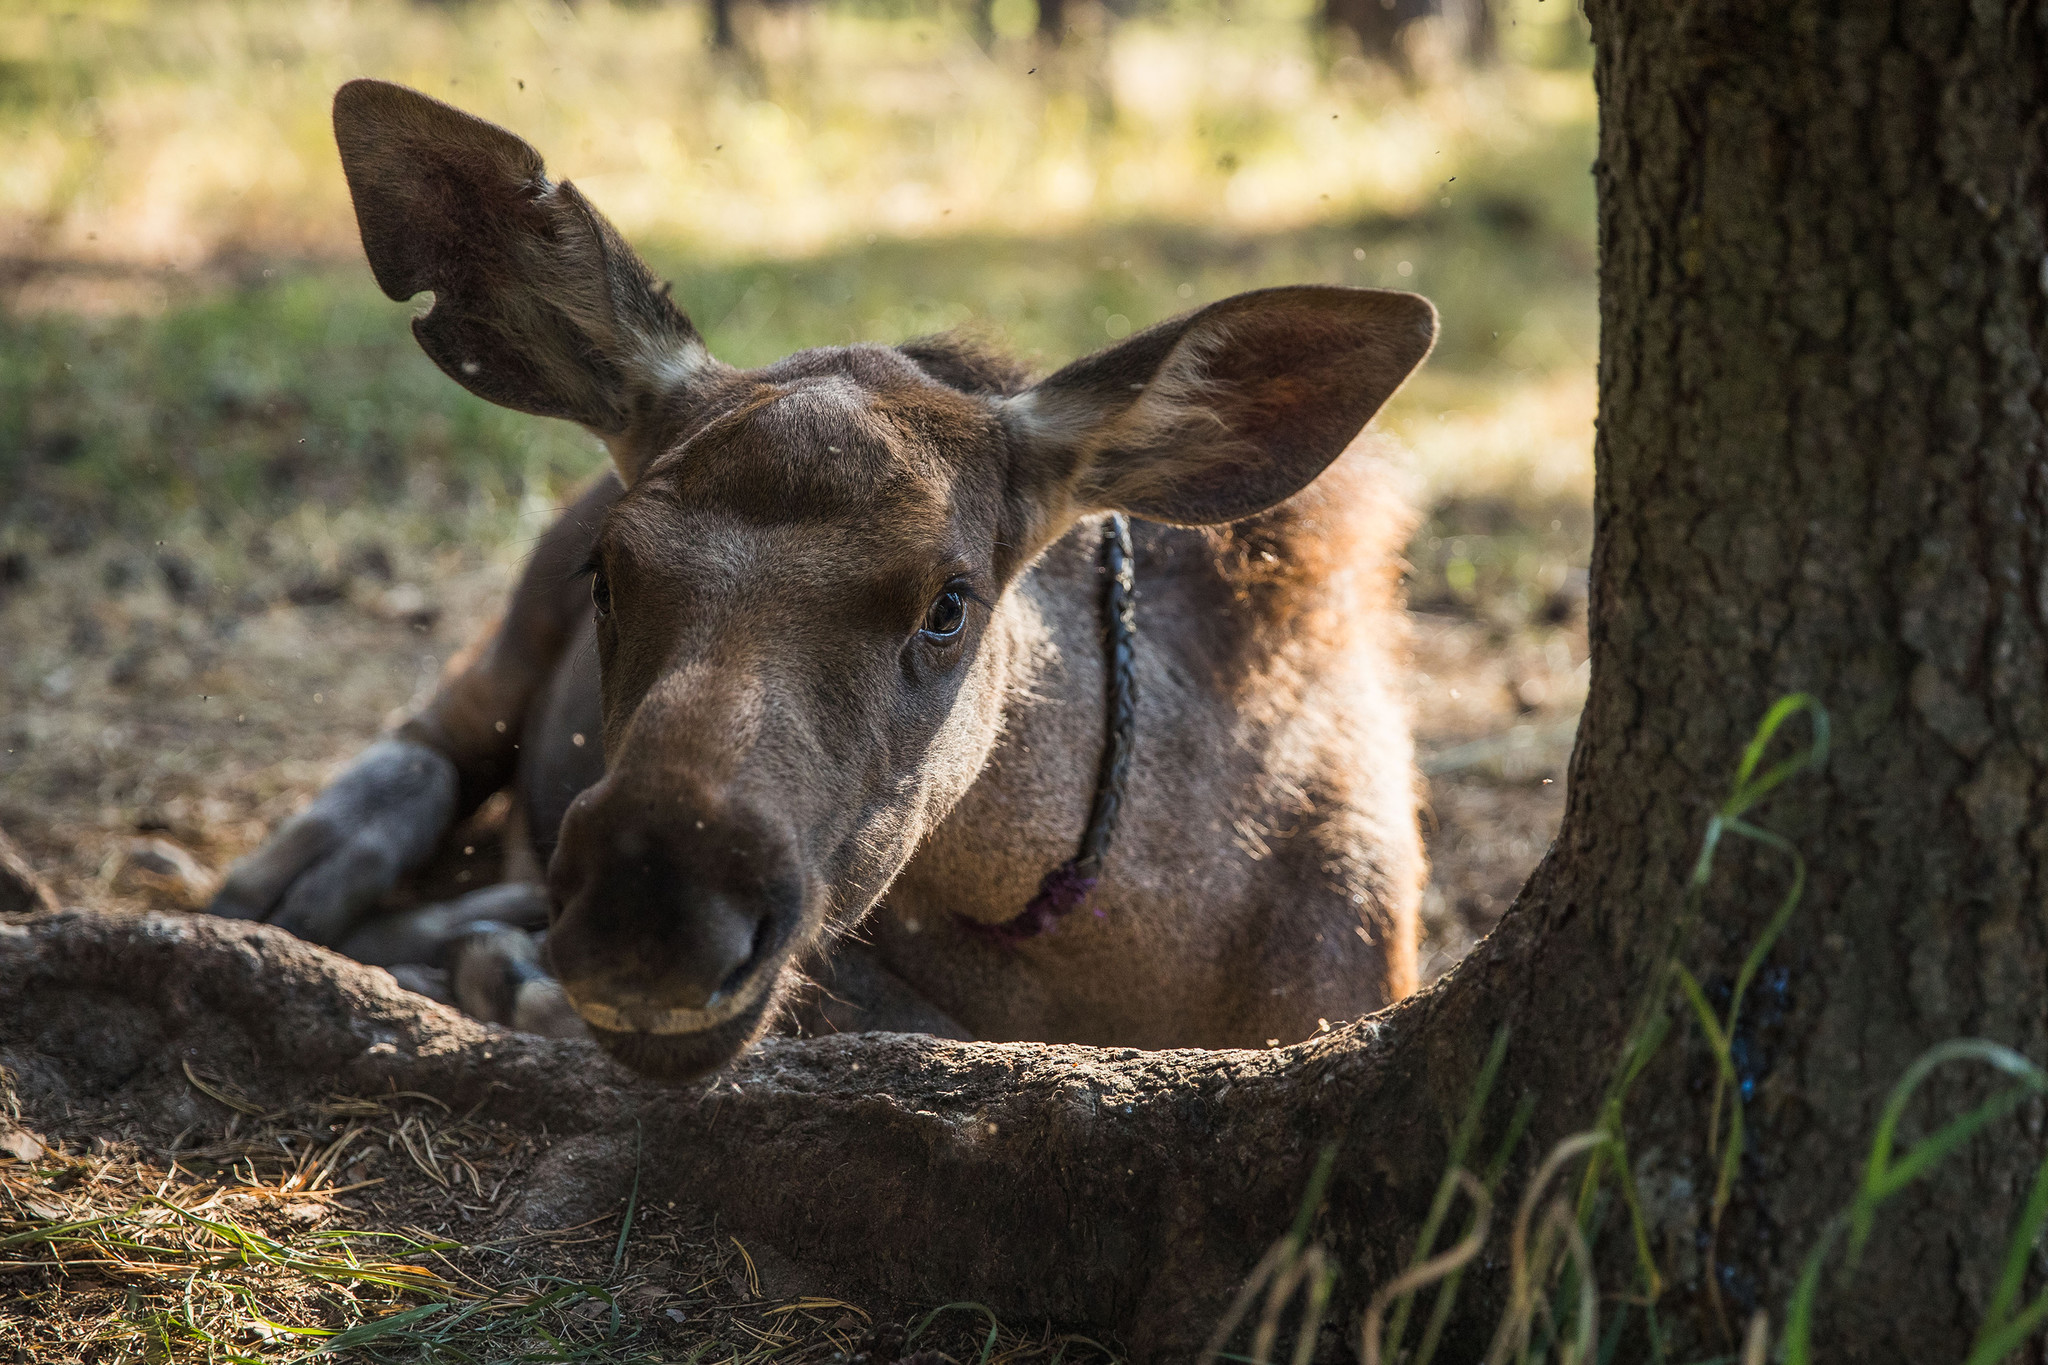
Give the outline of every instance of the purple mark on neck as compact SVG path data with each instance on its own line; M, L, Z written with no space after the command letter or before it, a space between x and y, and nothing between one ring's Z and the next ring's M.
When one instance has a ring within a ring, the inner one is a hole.
M1098 882L1097 876L1083 872L1077 860L1070 860L1052 870L1043 880L1037 894L1017 916L995 925L963 920L984 936L998 942L1013 944L1054 932L1063 918L1083 904ZM1094 912L1100 918L1103 912L1099 908Z

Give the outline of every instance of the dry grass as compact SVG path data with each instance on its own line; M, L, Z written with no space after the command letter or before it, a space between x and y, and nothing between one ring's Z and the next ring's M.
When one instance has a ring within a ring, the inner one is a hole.
M105 1115L66 1122L79 1135L63 1143L0 1115L0 1352L37 1365L139 1361L286 1362L317 1353L374 1361L713 1361L743 1365L869 1360L885 1365L912 1350L985 1364L1114 1359L1096 1343L1046 1332L1023 1336L975 1312L928 1312L898 1323L829 1297L764 1295L760 1266L740 1241L664 1209L627 1204L603 1218L573 1228L506 1230L502 1220L545 1141L448 1113L427 1096L342 1097L277 1111L248 1102L226 1079L188 1072L189 1082L227 1118L157 1149Z

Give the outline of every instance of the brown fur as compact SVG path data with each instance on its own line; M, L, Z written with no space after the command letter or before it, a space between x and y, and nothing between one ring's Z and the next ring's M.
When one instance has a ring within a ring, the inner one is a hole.
M367 784L453 762L465 804L514 776L554 902L547 952L569 1000L607 1046L645 1071L686 1076L717 1066L768 1027L912 1027L976 1037L1171 1046L1256 1046L1376 1009L1412 989L1421 864L1409 738L1390 683L1400 636L1393 586L1404 513L1362 455L1327 468L1429 348L1435 314L1413 295L1308 287L1244 294L1152 328L1032 384L1013 363L953 339L810 350L746 373L718 363L607 224L514 137L400 88L358 81L336 97L337 132L374 267L394 298L431 287L438 301L415 329L451 377L498 403L578 419L606 438L618 467L544 538L504 620L401 735L432 751L385 750ZM988 932L1016 916L1082 837L1105 737L1099 517L1113 508L1171 523L1138 528L1137 741L1120 832L1089 902L1050 933L1022 940ZM284 885L288 861L275 854L249 885ZM595 621L571 565L590 569Z

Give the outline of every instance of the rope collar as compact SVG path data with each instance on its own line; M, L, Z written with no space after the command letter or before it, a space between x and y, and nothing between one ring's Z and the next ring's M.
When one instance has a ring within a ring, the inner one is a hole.
M1011 944L1052 932L1066 915L1081 907L1097 884L1120 818L1134 748L1135 728L1135 564L1129 520L1121 513L1112 513L1105 524L1099 559L1104 576L1101 614L1107 618L1106 734L1090 816L1076 855L1046 874L1036 895L1015 918L993 925L981 926L988 936Z

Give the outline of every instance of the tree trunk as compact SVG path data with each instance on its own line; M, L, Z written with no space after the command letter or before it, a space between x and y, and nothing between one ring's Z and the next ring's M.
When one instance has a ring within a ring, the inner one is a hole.
M1609 0L1594 7L1601 111L1602 358L1592 633L1594 668L1564 831L1521 916L1540 943L1579 946L1581 980L1643 980L1704 823L1749 727L1778 695L1810 691L1833 712L1836 747L1826 774L1776 798L1765 818L1804 851L1813 872L1747 1036L1750 1154L1718 1244L1728 1311L1779 1307L1809 1245L1849 1196L1888 1090L1919 1053L1941 1040L1976 1034L2048 1058L2048 946L2042 912L2048 764L2048 481L2041 367L2048 282L2043 172L2044 10L2032 4L1945 0ZM1884 1231L1817 1336L1833 1359L1955 1359L1989 1296L2005 1237L2039 1155L2038 1118L2024 1136L2010 1127L1883 1212ZM1698 1193L1712 1188L1699 1105L1670 1102L1711 1067L1696 1032L1630 1117L1635 1149L1654 1169L1682 1288L1697 1286ZM1703 979L1730 979L1785 889L1787 862L1771 854L1708 901L1704 931L1680 950ZM1949 1113L1978 1085L1936 1084L1914 1121ZM1694 1333L1712 1337L1696 1295Z
M1067 28L1067 0L1039 0L1037 20L1037 35L1040 42L1048 47L1057 48L1064 40Z
M1710 1247L1709 1056L1698 1029L1681 1026L1636 1084L1625 1117L1674 1353L1716 1354L1753 1305L1779 1313L1805 1253L1850 1195L1887 1089L1925 1047L1975 1034L2048 1058L2048 945L2042 913L2048 767L2048 495L2040 366L2048 288L2042 182L2043 12L1996 0L1604 0L1594 8L1601 100L1602 359L1590 693L1560 837L1500 930L1434 989L1372 1020L1278 1052L1155 1054L878 1037L764 1045L710 1087L657 1091L598 1064L579 1046L494 1035L391 992L381 976L257 927L67 916L0 934L0 1046L29 1099L169 1093L188 1049L246 1077L251 1056L280 1058L271 1084L419 1087L571 1135L558 1187L536 1184L525 1217L620 1197L631 1176L631 1119L644 1124L654 1197L691 1199L844 1295L909 1302L982 1301L1004 1315L1116 1333L1139 1360L1190 1359L1249 1269L1291 1220L1319 1148L1337 1144L1336 1173L1314 1231L1342 1271L1331 1315L1351 1351L1367 1295L1405 1262L1445 1161L1445 1134L1498 1027L1513 1029L1481 1144L1495 1142L1521 1095L1537 1101L1519 1172L1554 1141L1593 1122L1638 1001L1667 995L1666 953L1703 828L1756 721L1781 694L1809 691L1834 715L1834 759L1754 813L1805 852L1812 880L1736 1030L1750 1153ZM1979 1319L2039 1147L2037 1117L1980 1142L1888 1205L1856 1275L1824 1284L1817 1338L1824 1359L1955 1359ZM1681 956L1714 995L1758 940L1787 882L1784 858L1732 843ZM1498 1260L1475 1271L1447 1359L1477 1358L1502 1298ZM1983 1090L1980 1076L1942 1074L1907 1124L1915 1133ZM1628 1287L1610 1236L1602 1283Z

